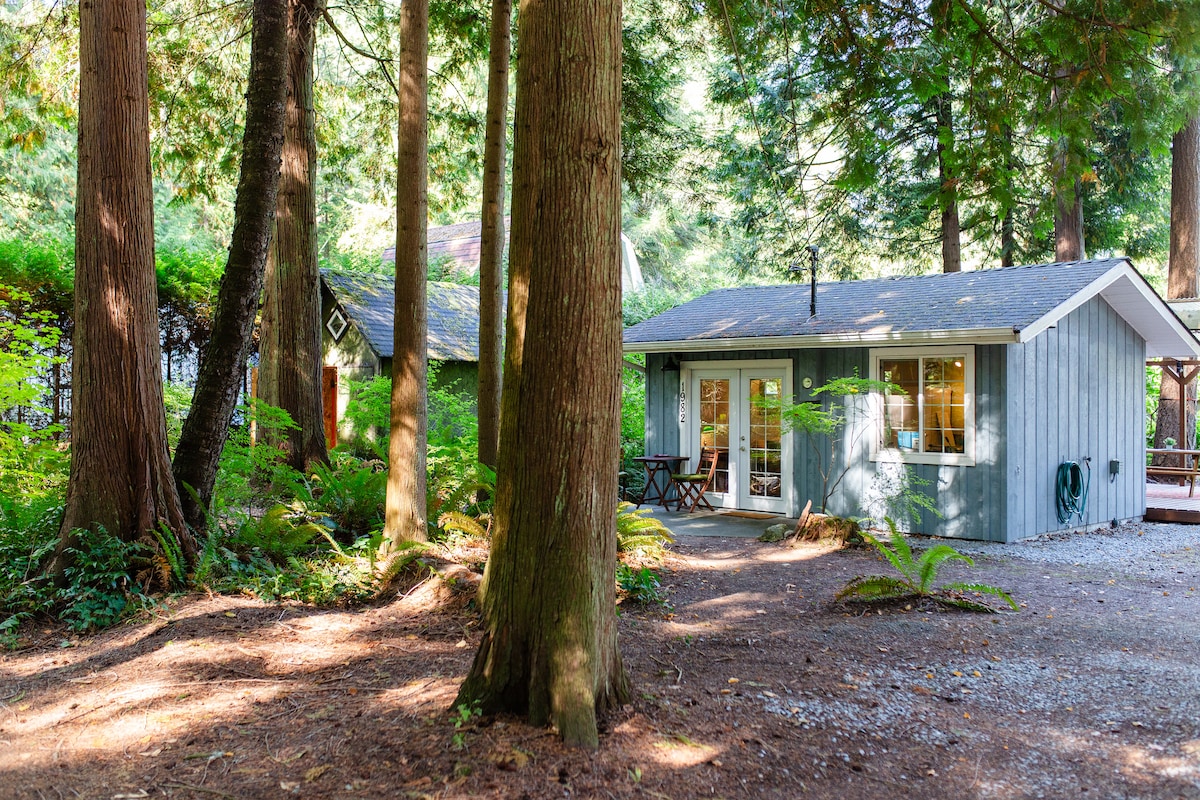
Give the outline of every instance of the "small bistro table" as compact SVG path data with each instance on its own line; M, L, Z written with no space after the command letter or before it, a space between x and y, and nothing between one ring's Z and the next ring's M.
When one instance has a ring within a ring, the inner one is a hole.
M641 463L646 471L646 482L637 504L639 508L643 503L650 502L667 507L669 491L672 485L671 480L671 475L678 471L678 464L688 462L688 456L657 454L648 456L636 457L632 460Z

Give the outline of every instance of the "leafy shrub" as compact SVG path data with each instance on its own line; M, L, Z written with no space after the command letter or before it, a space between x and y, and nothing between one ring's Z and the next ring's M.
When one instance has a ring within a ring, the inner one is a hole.
M636 491L640 489L645 477L643 468L631 459L645 454L645 419L646 385L645 375L627 366L622 371L621 440L621 469L627 473L627 490ZM637 358L644 363L644 354L630 354L629 359Z
M35 614L47 612L54 607L56 592L55 587L38 580L42 563L54 549L58 541L59 527L62 516L62 506L46 500L18 506L15 498L9 498L6 515L0 518L0 639L11 646L13 633L21 622Z
M345 425L350 429L350 436L338 446L360 456L386 459L387 447L387 435L390 424L391 377L387 376L378 376L366 381L347 380L349 399L343 417Z
M667 602L661 590L661 585L659 577L654 571L645 566L636 569L624 563L618 563L616 573L616 580L618 587L623 595L623 600L642 605L657 605L666 606Z
M58 593L58 597L64 604L60 616L73 630L85 630L110 626L132 611L138 610L152 602L130 578L131 566L147 562L152 549L142 542L126 542L100 528L95 530L81 529L73 531L78 542L67 550L72 554L71 565L65 571L67 586Z
M248 513L255 507L262 507L275 501L293 498L303 485L303 477L284 462L285 452L274 443L282 438L279 434L297 427L286 412L254 398L248 406L239 407L238 414L246 422L231 428L229 437L221 456L217 478L214 488L214 509L241 508ZM256 429L256 441L251 441L251 426Z
M938 570L947 561L958 560L973 566L973 560L946 544L937 544L925 550L915 560L909 545L890 517L886 521L890 534L890 545L865 531L861 535L884 556L900 574L900 577L883 575L861 576L852 579L837 595L838 599L865 601L896 600L908 598L929 599L944 605L993 614L996 609L984 603L966 599L964 593L997 597L1014 610L1020 609L1009 594L1000 588L984 584L948 583L936 588L935 583Z

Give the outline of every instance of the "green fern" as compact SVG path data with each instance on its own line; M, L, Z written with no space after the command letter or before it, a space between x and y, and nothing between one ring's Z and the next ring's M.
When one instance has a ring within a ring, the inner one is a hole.
M390 584L407 568L430 550L429 544L418 542L406 542L401 544L388 560L384 569L380 572L377 582L380 587L385 587Z
M663 555L666 545L674 542L674 536L661 520L649 515L651 509L639 509L629 502L620 502L618 506L616 519L617 531L618 553L639 553L644 556L659 558Z
M296 519L293 511L284 505L275 505L259 519L247 519L232 538L232 543L247 549L259 549L278 564L286 563L288 559L308 547L314 538L329 534L326 528L302 518Z
M451 511L442 514L438 519L438 526L443 530L462 533L468 537L476 539L488 539L488 529L481 524L477 519L459 511Z
M888 542L867 532L861 535L900 573L900 577L880 575L860 576L853 579L836 595L837 599L863 602L896 600L908 598L929 599L944 605L974 611L993 613L997 610L989 605L966 598L962 593L975 593L999 598L1015 611L1020 608L1009 594L1000 588L984 584L964 583L950 583L939 587L935 586L938 570L949 561L962 561L972 567L974 560L946 544L937 544L923 551L914 559L912 549L889 516L885 521L889 530Z
M163 583L169 588L181 586L186 582L186 561L180 544L165 523L160 523L160 527L152 530L160 548L159 552L164 559L170 575L161 576L165 579Z

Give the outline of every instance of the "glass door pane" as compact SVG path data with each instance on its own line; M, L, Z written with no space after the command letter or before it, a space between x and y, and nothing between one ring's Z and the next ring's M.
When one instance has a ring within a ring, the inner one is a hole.
M749 385L748 466L749 482L748 487L749 497L768 498L781 498L783 478L782 471L782 435L781 412L782 379L778 378L750 378Z
M699 406L698 415L700 427L700 443L702 448L717 448L721 451L711 491L717 493L726 493L730 487L729 465L728 460L731 425L731 380L727 378L701 378L699 388ZM700 457L698 452L694 458Z

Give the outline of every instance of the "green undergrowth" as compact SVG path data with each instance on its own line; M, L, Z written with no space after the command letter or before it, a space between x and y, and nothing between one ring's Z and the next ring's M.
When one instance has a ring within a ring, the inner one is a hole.
M647 563L657 563L665 554L667 545L674 541L673 535L661 520L651 516L649 509L639 509L629 502L620 502L617 511L617 536L618 562L616 572L616 580L620 603L644 606L670 607L661 585L661 577Z

